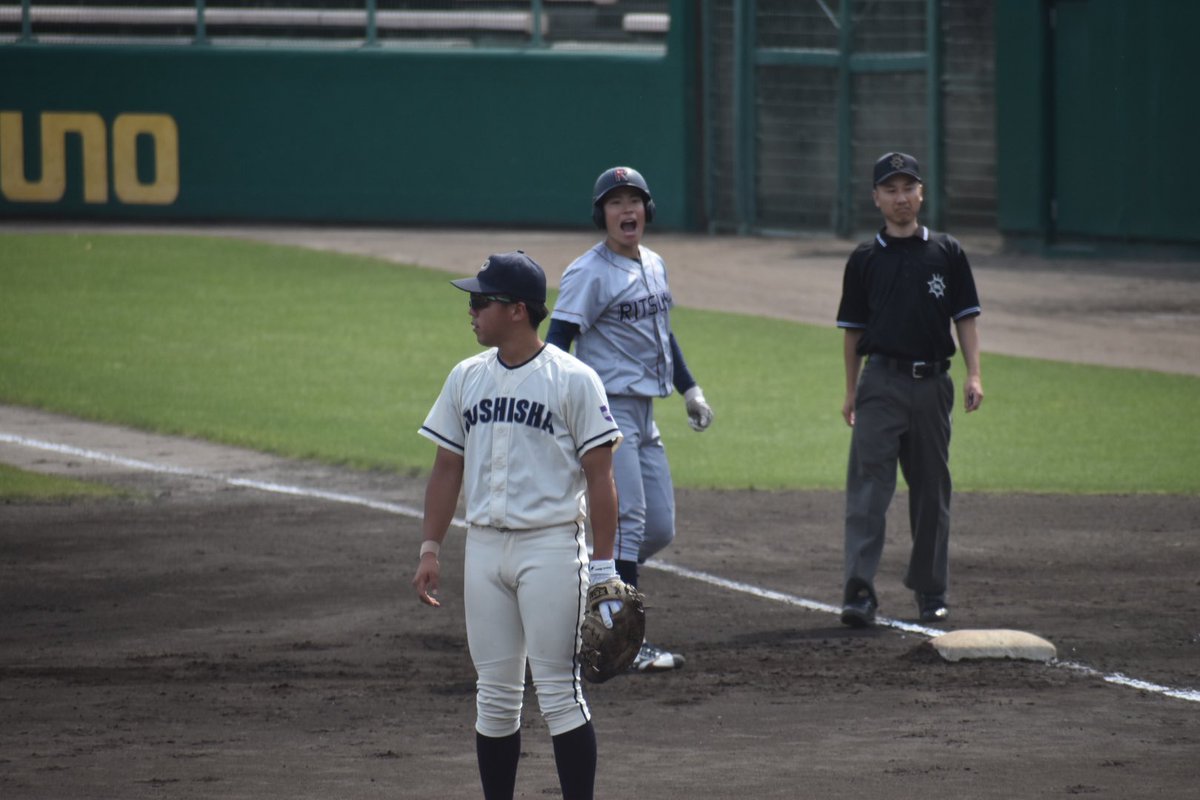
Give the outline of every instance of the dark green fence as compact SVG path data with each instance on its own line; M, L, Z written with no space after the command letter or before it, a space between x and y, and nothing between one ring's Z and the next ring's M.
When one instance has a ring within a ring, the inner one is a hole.
M1186 199L1200 172L1191 139L1200 122L1193 84L1200 58L1191 39L1200 25L1200 4L1183 0L756 0L512 0L255 0L248 2L22 0L0 6L0 216L12 218L231 219L539 226L586 224L591 179L614 162L634 163L650 178L665 227L860 233L878 222L870 197L870 163L889 148L912 151L926 166L928 222L953 230L996 230L1035 242L1198 242ZM77 17L109 13L103 25Z
M997 8L1000 198L1000 227L1006 234L1036 242L1200 242L1200 226L1196 226L1190 201L1200 175L1195 143L1200 117L1195 80L1200 64L1194 33L1200 28L1200 3L1166 0L1131 3L1120 0L1007 0Z
M880 154L897 148L915 154L922 163L926 182L926 218L935 226L991 228L995 219L991 0L901 0L792 2L788 0L704 0L706 19L707 216L716 230L833 230L844 235L875 226L879 218L870 198L871 164Z
M695 76L693 15L684 12L687 0L670 0L670 26L657 48L558 49L546 46L400 47L339 47L291 42L282 47L10 43L0 49L0 215L7 217L74 217L138 219L227 219L511 225L587 225L593 179L613 163L633 163L649 176L664 226L679 228L697 225Z

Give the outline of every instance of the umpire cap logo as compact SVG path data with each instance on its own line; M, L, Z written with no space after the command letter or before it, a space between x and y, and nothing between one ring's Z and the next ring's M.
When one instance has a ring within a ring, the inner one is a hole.
M922 181L917 160L913 156L900 152L892 152L883 154L875 163L873 173L873 182L875 186L898 174L905 174L918 181Z

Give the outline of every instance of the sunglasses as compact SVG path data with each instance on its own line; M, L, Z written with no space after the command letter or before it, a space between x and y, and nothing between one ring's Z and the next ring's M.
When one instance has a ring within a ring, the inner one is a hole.
M478 311L485 309L493 302L498 302L508 304L515 302L512 298L501 295L493 295L477 293L470 293L469 304L471 309Z

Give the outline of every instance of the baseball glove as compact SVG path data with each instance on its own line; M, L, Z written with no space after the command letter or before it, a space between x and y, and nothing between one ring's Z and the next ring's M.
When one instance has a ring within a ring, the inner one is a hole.
M619 578L615 577L589 587L586 610L581 628L582 645L580 655L583 677L590 682L601 683L627 671L638 653L644 639L645 623L644 596ZM600 603L621 600L621 609L611 614L612 628L606 627L600 613Z

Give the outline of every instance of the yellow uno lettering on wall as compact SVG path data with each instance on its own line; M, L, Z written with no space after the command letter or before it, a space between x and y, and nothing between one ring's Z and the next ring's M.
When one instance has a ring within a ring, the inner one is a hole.
M173 117L161 114L121 114L113 121L113 145L114 191L120 201L129 204L169 205L177 198L179 189L178 130ZM138 180L136 165L136 142L139 135L150 136L154 143L155 179L147 184Z
M56 203L62 200L66 191L66 138L68 134L79 135L82 147L83 200L90 204L109 203L108 157L109 153L109 133L101 116L93 112L45 112L40 115L41 173L38 180L28 180L25 168L23 116L20 112L0 111L0 193L10 202ZM112 188L117 200L125 204L170 205L179 195L179 163L178 130L175 120L170 115L124 113L114 119L111 132ZM137 165L137 144L139 136L148 136L153 143L154 178L147 182L139 180Z

